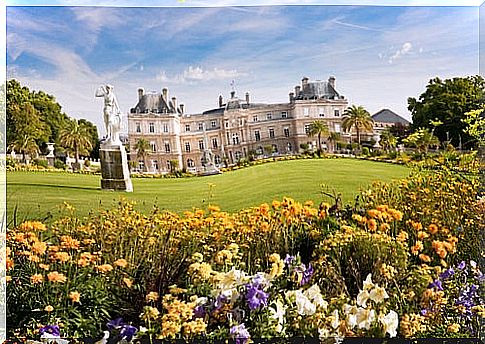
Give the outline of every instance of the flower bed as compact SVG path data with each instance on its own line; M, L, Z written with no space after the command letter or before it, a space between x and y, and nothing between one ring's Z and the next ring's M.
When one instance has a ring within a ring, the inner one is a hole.
M7 230L7 315L9 336L36 338L41 336L100 337L107 330L111 338L192 339L234 339L242 343L252 338L335 337L477 337L485 314L483 295L483 275L477 262L481 259L480 242L484 232L483 202L478 200L474 160L469 167L463 162L460 171L445 165L434 166L432 170L421 168L405 180L389 184L380 184L362 192L357 203L352 205L299 203L288 198L230 214L213 205L205 209L194 209L181 215L156 210L147 215L136 212L134 204L121 200L118 207L81 219L75 217L75 209L65 204L66 216L48 227L40 222L31 221Z

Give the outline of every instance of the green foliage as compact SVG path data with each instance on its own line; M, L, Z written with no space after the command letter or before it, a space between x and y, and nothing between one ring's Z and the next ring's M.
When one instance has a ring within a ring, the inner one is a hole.
M485 117L483 113L485 109L481 108L483 109L475 110L466 113L462 121L468 125L465 129L465 132L475 139L481 145L485 145Z
M381 133L379 144L383 149L387 151L392 148L396 147L397 143L397 138L392 134L390 130L386 130Z
M59 159L55 159L54 163L54 167L58 169L64 169L66 168L66 164L61 160Z
M363 147L362 150L362 155L367 156L369 156L370 152L369 148L367 147Z
M47 160L38 159L34 159L34 164L39 167L48 168L48 164Z
M137 158L142 160L144 164L144 171L147 171L146 157L147 157L150 150L151 149L150 144L146 139L142 138L140 138L136 143L134 149L136 150L137 154Z
M439 141L437 137L432 134L429 130L424 128L420 128L411 134L403 140L403 144L404 143L416 148L418 152L426 154L430 147L436 147L439 145Z
M317 136L318 142L317 141L318 147L318 156L321 156L322 149L321 144L321 136L324 135L328 135L329 131L328 125L322 121L318 120L316 120L311 123L309 127L308 136L311 137Z
M429 81L425 92L420 95L418 99L412 98L408 98L408 109L411 111L413 120L412 128L415 130L421 128L425 128L432 129L436 127L435 134L441 142L449 139L454 146L458 146L460 141L460 135L463 146L470 147L474 143L469 133L465 131L466 124L463 121L467 112L480 108L485 96L485 80L479 75L461 78L445 79L435 78ZM430 121L438 121L443 124L436 126Z
M84 122L73 120L68 122L66 126L61 130L59 139L60 139L61 144L71 150L75 155L75 163L79 168L79 153L87 153L92 147L92 142L90 138L89 132L89 128Z

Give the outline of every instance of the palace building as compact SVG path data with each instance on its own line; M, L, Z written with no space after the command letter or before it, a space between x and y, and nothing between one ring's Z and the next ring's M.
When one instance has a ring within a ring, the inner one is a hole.
M316 120L322 120L328 125L330 132L341 132L342 115L349 104L347 99L336 90L336 80L332 76L326 81L311 81L306 77L289 94L288 102L267 104L251 102L250 94L246 93L243 98L239 98L234 90L226 101L219 95L218 107L198 114L186 114L183 104L179 103L175 96L170 97L168 89L164 88L161 93L145 93L141 87L138 91L138 102L128 115L128 138L131 149L130 160L138 162L138 169L156 173L169 172L174 165L195 173L203 170L203 152L209 148L213 154L215 166L222 166L226 163L233 164L252 155L257 157L300 153L300 144L307 144L311 147L317 147L316 138L307 135L311 123ZM141 137L150 143L150 150L145 159L141 159L134 148ZM327 138L322 138L322 143L325 147Z

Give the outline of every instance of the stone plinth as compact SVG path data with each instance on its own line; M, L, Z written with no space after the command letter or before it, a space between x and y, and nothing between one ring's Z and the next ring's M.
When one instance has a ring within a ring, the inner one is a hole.
M100 154L101 170L102 174L101 185L101 189L120 191L132 192L133 190L132 184L128 167L127 155L123 145L105 143L101 145Z

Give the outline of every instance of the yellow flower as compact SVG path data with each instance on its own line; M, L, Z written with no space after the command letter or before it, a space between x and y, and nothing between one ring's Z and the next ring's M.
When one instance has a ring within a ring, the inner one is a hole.
M19 226L19 229L23 231L44 231L47 229L45 225L43 223L36 221L26 221Z
M39 268L43 269L47 271L49 270L50 266L46 264L39 264Z
M458 333L460 330L460 325L455 323L448 325L447 331L450 333Z
M437 233L438 231L438 226L435 224L430 224L428 227L428 231L433 235Z
M49 305L47 305L44 309L44 311L48 312L52 312L54 310L53 306Z
M67 278L61 273L56 272L58 271L52 271L54 272L50 272L47 276L49 282L59 283L63 283L67 281Z
M427 255L423 254L419 254L419 259L426 263L428 263L432 261L432 259Z
M39 274L35 274L30 277L30 280L33 285L34 284L42 283L44 280L44 279L43 275Z
M65 249L77 249L80 247L80 243L79 240L75 239L74 240L71 236L65 235L63 236L61 236L61 247L63 247Z
M81 295L80 293L76 291L72 291L71 293L70 291L69 298L70 298L72 302L77 303L81 302L80 301L80 297Z
M113 263L114 265L122 268L126 268L128 264L128 263L125 259L121 258L119 259L118 259Z
M428 235L427 233L423 231L419 231L417 236L419 240L421 240L425 239L429 237L429 233Z
M45 253L47 249L47 244L44 242L39 241L34 243L31 248L32 252L37 253L35 254L41 255Z
M376 220L372 218L373 219L371 219L367 222L368 228L371 232L373 232L377 230L377 222Z
M60 262L65 263L63 262L68 262L70 259L70 255L66 252L56 252L54 255L54 259Z
M220 207L213 205L209 205L208 208L209 211L212 212L220 212Z
M423 248L423 243L421 241L417 241L415 245L411 248L411 253L412 251L413 255L418 255L419 252L423 250L424 246Z
M133 281L131 279L127 278L123 278L123 281L128 288L131 288L133 284Z
M158 309L154 307L149 306L145 306L143 309L143 313L139 317L145 321L155 320L159 315L160 313Z
M159 294L156 292L151 292L147 294L146 299L148 301L152 301L154 302L158 300L159 298Z

